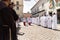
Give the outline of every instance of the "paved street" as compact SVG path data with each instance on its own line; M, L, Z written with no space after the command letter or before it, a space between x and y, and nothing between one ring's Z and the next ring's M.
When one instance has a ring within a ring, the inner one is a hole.
M20 23L22 28L21 29L19 32L24 32L26 34L22 35L24 36L18 35L18 39L21 40L60 40L60 31L57 31L45 28L35 25L32 24L32 26L28 26L26 27L22 25L24 24Z

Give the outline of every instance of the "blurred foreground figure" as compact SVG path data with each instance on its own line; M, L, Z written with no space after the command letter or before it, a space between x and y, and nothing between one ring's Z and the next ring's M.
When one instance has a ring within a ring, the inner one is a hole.
M1 0L0 5L0 40L11 40L9 39L13 40L17 40L16 33L16 29L15 31L16 27L15 20L12 14L12 12L8 6L10 4L10 0ZM10 31L11 29L11 33L10 35ZM11 35L11 39L10 37ZM10 29L10 30L9 31L9 29Z
M52 29L56 29L57 27L57 15L54 13L52 17Z
M12 28L17 28L14 30L16 30L16 34L15 35L14 34L13 31L11 34L13 35L12 38L14 37L18 37L16 36L14 36L18 34L18 35L22 35L25 34L21 32L19 33L20 28L21 29L19 22L20 24L20 20L17 14L13 8L15 4L13 2L9 4L10 11L12 12L12 17L13 15L16 25L17 26ZM11 31L12 31L12 30L11 29Z
M13 2L9 4L8 8L9 7L10 10L11 11L11 14L13 16L14 21L16 23L18 20L19 18L15 11L13 8L14 7L14 3ZM12 40L15 40L15 37L17 39L17 31L16 31L16 26L14 26L11 28L11 38L12 38ZM13 30L15 30L13 31ZM14 31L15 31L15 32Z

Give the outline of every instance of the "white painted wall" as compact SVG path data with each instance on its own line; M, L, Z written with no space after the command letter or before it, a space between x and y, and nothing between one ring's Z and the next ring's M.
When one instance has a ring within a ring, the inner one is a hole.
M16 1L19 1L19 5L22 5L20 6L19 6L19 10L15 9L18 7L16 5L14 8L17 14L21 17L23 16L23 0L12 0L10 1L15 3L13 4L16 4Z

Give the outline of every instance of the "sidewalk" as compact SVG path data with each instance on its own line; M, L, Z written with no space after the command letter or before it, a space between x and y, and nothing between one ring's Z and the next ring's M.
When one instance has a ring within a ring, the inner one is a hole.
M18 39L21 40L60 40L60 31L51 30L51 29L44 28L40 26L38 26L33 24L32 26L28 26L27 28L27 26L23 26L23 23L20 23L21 27L22 27L20 31L20 32L24 32L26 34L22 35L24 36L18 35Z

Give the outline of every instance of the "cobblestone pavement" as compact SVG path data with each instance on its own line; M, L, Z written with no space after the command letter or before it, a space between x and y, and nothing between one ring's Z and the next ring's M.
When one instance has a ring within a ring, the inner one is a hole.
M60 31L51 30L51 29L44 28L40 26L35 25L29 26L24 26L22 25L24 24L20 23L22 28L21 29L19 32L24 32L26 34L22 35L24 36L18 35L18 39L21 40L60 40Z

